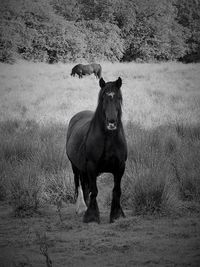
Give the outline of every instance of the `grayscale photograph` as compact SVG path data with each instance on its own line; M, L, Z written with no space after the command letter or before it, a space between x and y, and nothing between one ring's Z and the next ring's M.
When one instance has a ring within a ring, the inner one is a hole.
M0 267L161 267L200 267L200 0L0 0Z

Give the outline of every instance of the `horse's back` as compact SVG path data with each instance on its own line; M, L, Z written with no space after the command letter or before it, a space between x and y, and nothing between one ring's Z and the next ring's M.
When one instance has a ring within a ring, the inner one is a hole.
M67 134L66 151L69 158L72 163L80 170L84 171L85 169L85 142L89 128L90 124L92 118L94 113L91 111L82 111L73 116L69 123Z
M91 63L91 65L93 68L97 68L101 67L101 65L97 63Z
M83 65L82 68L84 74L89 74L89 75L93 73L93 66L92 68L91 64L87 64L89 65Z

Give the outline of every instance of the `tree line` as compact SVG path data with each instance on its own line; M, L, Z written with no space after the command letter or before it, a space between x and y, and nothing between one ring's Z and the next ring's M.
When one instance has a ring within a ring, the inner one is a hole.
M52 63L60 61L65 62L69 62L81 60L92 61L98 60L117 61L139 61L143 62L156 61L178 60L186 62L196 62L200 60L200 0L72 0L1 0L0 5L0 62L13 62L17 58Z

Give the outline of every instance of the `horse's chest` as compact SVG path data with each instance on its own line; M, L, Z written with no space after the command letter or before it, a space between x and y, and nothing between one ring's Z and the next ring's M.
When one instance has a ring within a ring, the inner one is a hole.
M117 166L119 162L118 153L116 145L117 144L106 142L104 146L104 148L102 156L100 162L100 170L103 171L110 171Z
M117 156L117 150L115 145L111 143L112 144L107 143L109 144L106 144L104 148L103 155L104 160L110 161L111 160Z

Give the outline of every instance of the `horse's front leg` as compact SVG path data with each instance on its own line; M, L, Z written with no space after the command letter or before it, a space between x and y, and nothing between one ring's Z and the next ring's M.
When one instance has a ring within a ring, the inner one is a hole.
M87 165L87 171L89 182L89 186L90 196L88 208L85 213L84 216L83 220L85 223L94 222L100 223L99 209L98 206L96 198L98 193L97 183L96 182L97 178L97 174L96 169L93 162L88 162Z
M125 165L124 165L122 166L121 166L120 170L116 171L114 174L114 185L112 197L111 209L110 216L110 223L114 222L117 219L121 217L125 217L125 216L120 204L121 190L121 179L123 175L125 169Z

